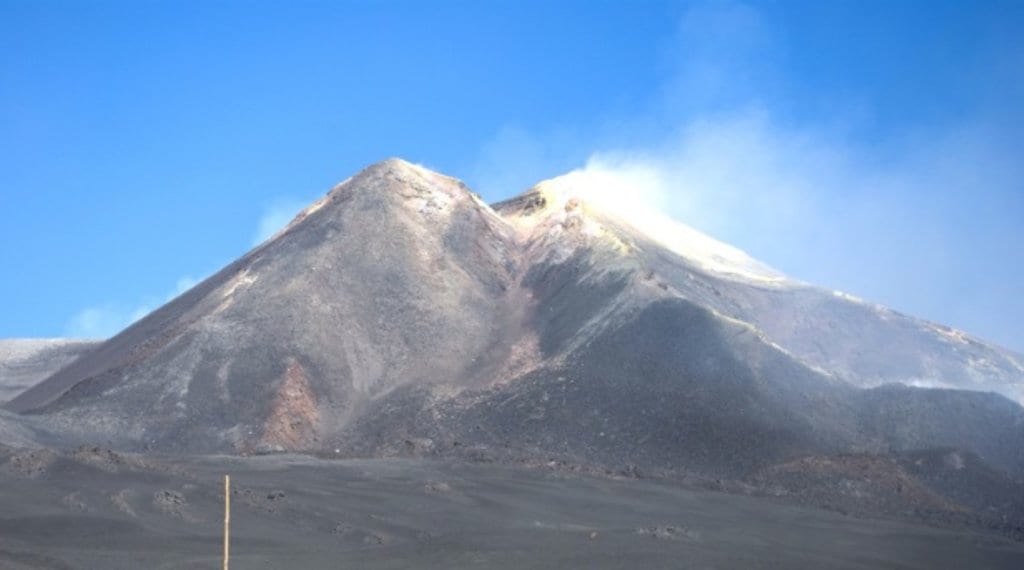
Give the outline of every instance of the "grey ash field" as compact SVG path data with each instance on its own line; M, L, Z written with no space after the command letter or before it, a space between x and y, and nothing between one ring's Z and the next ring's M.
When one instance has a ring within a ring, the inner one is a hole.
M1022 568L1024 556L1024 357L941 325L922 321L847 295L796 281L688 227L627 209L584 172L549 180L507 202L488 206L459 181L401 161L388 159L339 184L275 236L186 293L104 342L75 344L10 341L0 345L0 393L10 400L0 414L0 568L217 568L221 473L230 472L236 481L235 568L578 567L603 568Z
M248 458L140 458L82 449L66 456L25 457L17 464L32 474L3 473L4 513L0 520L0 560L3 568L183 569L220 567L221 473L233 473L233 568L494 568L724 568L1020 568L1024 545L990 536L932 528L895 521L866 520L818 509L646 481L564 474L556 471L425 460L329 460L283 455Z

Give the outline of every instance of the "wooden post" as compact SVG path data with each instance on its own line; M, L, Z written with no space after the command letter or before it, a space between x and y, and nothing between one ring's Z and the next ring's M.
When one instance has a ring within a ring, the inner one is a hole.
M223 551L223 570L229 570L230 527L230 476L225 474L224 481L224 490L225 494L224 511L224 528Z

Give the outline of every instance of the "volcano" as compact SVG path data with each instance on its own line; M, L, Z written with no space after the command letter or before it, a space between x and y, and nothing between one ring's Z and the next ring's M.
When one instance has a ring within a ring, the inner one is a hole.
M958 331L789 278L726 244L656 214L627 212L628 195L610 201L601 181L581 171L541 183L516 198L489 206L458 180L393 158L371 166L333 188L276 235L201 283L11 400L6 406L71 444L101 441L121 450L196 453L313 452L348 457L420 456L581 465L627 473L689 473L710 478L790 477L795 470L809 477L833 472L807 458L828 458L835 470L853 469L858 456L886 473L904 473L907 456L957 453L1011 481L1024 476L1024 358Z

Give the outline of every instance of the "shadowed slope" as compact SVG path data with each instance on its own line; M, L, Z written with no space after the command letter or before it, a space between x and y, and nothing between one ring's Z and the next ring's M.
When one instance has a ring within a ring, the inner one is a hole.
M648 279L722 315L751 324L772 342L810 365L859 387L873 387L893 382L916 386L997 392L1015 401L1024 402L1024 357L951 328L913 318L837 291L815 287L786 277L726 245L655 213L630 208L628 195L620 203L604 200L588 201L588 182L571 174L542 183L524 195L494 207L519 226L553 228L563 224L576 225L589 237L616 249L645 272ZM620 204L626 215L614 209Z

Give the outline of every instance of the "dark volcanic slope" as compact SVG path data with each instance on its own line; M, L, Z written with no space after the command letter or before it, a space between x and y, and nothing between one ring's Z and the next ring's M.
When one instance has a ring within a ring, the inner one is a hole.
M851 296L788 279L741 253L683 226L652 220L618 217L606 206L591 207L581 202L593 241L615 246L652 280L701 306L756 327L759 333L797 358L831 376L860 387L873 387L888 383L994 392L1024 403L1024 356L986 343L955 329L913 318ZM550 229L556 223L572 223L573 213L563 211L576 195L585 195L588 180L578 181L571 175L544 183L522 197L496 206L507 217ZM544 202L539 211L527 205Z
M905 508L949 513L980 512L989 523L1016 514L1011 502L988 504L937 479L924 479L902 462L912 454L965 453L977 474L992 470L1013 490L1024 473L1024 409L1019 404L1024 371L1017 356L947 328L915 320L864 302L787 279L735 250L682 226L621 216L612 208L589 201L577 178L556 179L493 209L483 204L461 182L397 160L376 164L334 189L271 240L10 403L69 441L108 441L119 448L189 451L315 450L354 456L418 455L580 465L633 473L694 473L707 478L744 479L791 494L785 483L809 476L830 494L874 493L880 505L912 479L925 490L906 495ZM863 474L863 464L896 486L844 487ZM843 457L872 457L866 464Z
M0 339L0 402L5 402L66 366L86 352L99 345L100 341L65 339Z

